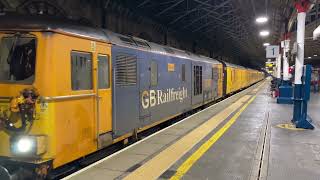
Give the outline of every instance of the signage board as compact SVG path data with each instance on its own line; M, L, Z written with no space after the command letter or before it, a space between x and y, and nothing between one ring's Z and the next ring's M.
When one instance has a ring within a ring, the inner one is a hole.
M275 45L269 45L271 46L267 46L266 49L266 58L277 58L279 54L279 46Z

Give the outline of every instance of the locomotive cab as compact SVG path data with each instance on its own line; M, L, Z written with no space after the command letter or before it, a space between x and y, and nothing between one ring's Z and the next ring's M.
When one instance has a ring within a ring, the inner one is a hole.
M21 170L25 171L25 168L20 169L14 161L27 165L34 164L35 161L42 162L46 157L48 145L47 138L48 133L46 129L42 128L44 120L41 120L40 113L40 103L38 91L39 83L39 78L35 75L41 72L41 63L38 62L46 60L38 50L41 39L41 33L37 32L11 31L7 32L1 32L0 37L0 179L11 178L16 178Z
M111 49L108 40L103 32L90 27L76 26L71 23L64 23L59 20L52 20L52 24L48 24L46 19L28 19L15 18L2 20L6 22L0 24L0 179L22 179L38 177L44 178L53 170L96 151L112 143L112 116Z

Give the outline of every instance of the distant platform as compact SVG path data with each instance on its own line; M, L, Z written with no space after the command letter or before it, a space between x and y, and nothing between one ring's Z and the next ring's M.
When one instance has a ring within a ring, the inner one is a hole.
M246 180L298 180L311 179L318 180L320 176L320 110L320 94L312 94L311 101L309 105L309 114L314 121L315 130L306 130L296 129L291 123L293 105L280 105L270 96L268 80L253 86L185 119L154 134L65 178L66 179L145 179L204 179L227 180L233 179Z

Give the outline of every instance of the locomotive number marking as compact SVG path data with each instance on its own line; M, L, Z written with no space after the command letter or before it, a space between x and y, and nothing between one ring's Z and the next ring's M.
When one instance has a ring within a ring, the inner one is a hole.
M96 42L92 41L90 43L91 52L95 52L96 50Z

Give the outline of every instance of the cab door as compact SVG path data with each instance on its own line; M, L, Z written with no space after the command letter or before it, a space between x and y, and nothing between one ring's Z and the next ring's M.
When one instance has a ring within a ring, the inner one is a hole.
M112 96L111 73L112 75L111 68L111 45L102 43L96 43L95 59L94 77L95 81L96 105L96 113L97 135L97 142L98 148L102 148L111 144L112 142L112 133L111 135L112 127Z
M149 100L151 84L151 63L148 59L150 58L146 55L142 57L139 63L139 70L140 74L139 89L140 89L139 96L141 98L140 101L139 114L140 126L143 126L148 124L149 123L150 123L151 116L150 109L150 100Z

